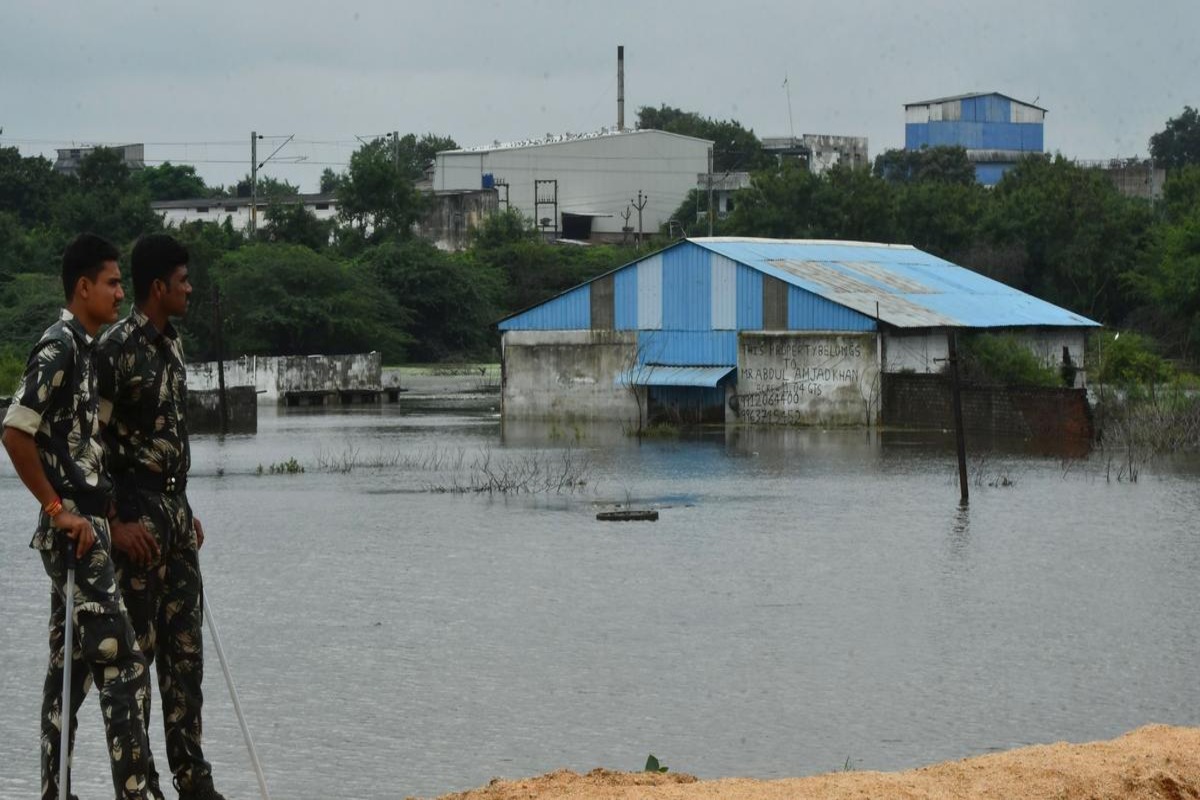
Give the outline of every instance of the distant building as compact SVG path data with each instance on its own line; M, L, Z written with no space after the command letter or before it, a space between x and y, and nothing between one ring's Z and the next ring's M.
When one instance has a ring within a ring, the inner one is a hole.
M851 167L869 167L868 139L864 137L821 134L804 134L799 137L765 137L761 142L763 150L784 157L796 157L804 160L812 173L820 175L839 164Z
M250 197L213 197L151 202L151 208L161 216L165 225L176 226L186 222L214 222L222 225L227 219L236 230L249 231L252 202ZM334 193L320 194L302 194L290 197L278 198L278 202L285 204L299 203L321 220L333 219L337 213L337 201ZM266 222L264 214L270 202L261 196L257 201L257 226L261 228Z
M1044 151L1043 127L1046 109L994 92L967 94L905 104L905 150L918 150L924 147L959 146L966 148L968 159L974 163L978 182L991 187L1022 157Z
M1100 171L1111 181L1118 192L1127 197L1155 200L1161 199L1166 177L1166 168L1154 165L1150 159L1131 158L1127 159L1114 158L1106 160L1080 160L1076 162L1079 166Z
M500 209L514 208L534 221L547 238L601 241L621 240L638 231L639 221L645 235L657 232L695 186L696 175L707 169L710 141L656 130L603 131L593 134L549 136L543 139L440 152L436 156L433 184L434 194L496 189ZM644 204L640 212L636 206L640 195Z
M868 139L864 137L818 134L804 134L798 137L766 137L761 140L762 149L782 159L792 158L803 162L813 174L821 175L839 164L856 168L869 166ZM751 181L749 171L715 172L711 178L714 207L718 218L724 218L733 211L736 192L750 187ZM706 172L697 174L696 188L706 192L710 187L710 176ZM698 212L698 218L705 216L704 212Z
M71 175L77 174L83 158L93 152L98 146L85 146L83 147L58 148L54 169L58 172ZM119 152L125 164L132 170L144 169L144 144L132 144L104 146Z

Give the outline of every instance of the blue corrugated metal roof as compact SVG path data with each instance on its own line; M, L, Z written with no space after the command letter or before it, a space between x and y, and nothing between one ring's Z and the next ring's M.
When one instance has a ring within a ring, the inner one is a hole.
M615 380L614 385L702 387L715 387L736 367L686 367L646 365L620 373Z
M713 237L689 239L694 244L720 254L865 315L899 328L945 327L990 328L1038 326L1055 327L1098 327L1099 323L910 246L828 241Z

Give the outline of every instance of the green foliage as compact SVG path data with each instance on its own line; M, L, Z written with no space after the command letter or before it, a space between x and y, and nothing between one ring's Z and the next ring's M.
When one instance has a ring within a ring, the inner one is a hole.
M419 138L414 134L410 133L399 138L397 157L401 167L402 176L413 182L423 179L427 171L433 166L438 151L459 149L457 144L450 136L441 136L430 133L425 134Z
M1168 343L1172 351L1186 358L1194 357L1200 344L1200 207L1194 207L1190 214L1173 223L1166 220L1154 229L1141 269L1126 273L1125 281L1131 292L1145 304L1141 318L1144 327L1154 331Z
M1015 287L1100 321L1121 319L1129 308L1128 298L1121 292L1121 274L1136 264L1152 219L1147 204L1121 196L1108 179L1096 171L1084 169L1058 155L1054 158L1030 157L1019 162L994 189L984 226L994 242L1019 244L1024 254L1024 268Z
M976 184L974 165L968 160L965 148L941 146L916 150L896 149L888 150L876 157L874 168L875 175L893 184L934 183L967 186Z
M168 161L160 165L146 167L133 174L134 183L144 189L152 201L165 201L209 197L213 192L197 174L193 165L173 165Z
M16 348L12 346L0 347L0 396L9 396L16 392L25 368L25 360Z
M1166 221L1170 223L1178 223L1200 211L1200 165L1187 165L1169 175L1163 188L1162 209Z
M326 167L322 172L319 181L319 192L323 194L335 193L343 180L343 176Z
M1152 159L1158 164L1170 170L1182 168L1187 165L1200 165L1200 112L1186 104L1181 114L1168 120L1164 130L1151 136L1149 146Z
M659 761L653 754L649 754L644 768L644 772L664 773L668 772L668 767L660 764Z
M305 468L293 456L286 461L274 463L270 464L267 470L270 474L301 474L305 472ZM259 464L256 472L261 476L264 472L263 465Z
M1168 383L1176 376L1174 368L1154 352L1154 342L1149 337L1129 332L1101 333L1097 348L1100 363L1096 379L1104 383L1114 384L1129 389L1141 387L1152 387Z
M772 166L776 157L763 151L759 140L752 130L747 130L734 120L716 120L662 104L658 109L646 105L638 109L637 128L659 130L713 141L713 172L740 171L751 171Z
M398 163L390 143L383 138L363 145L352 155L348 171L337 189L339 218L356 236L359 245L376 244L389 238L410 238L412 225L419 217L423 204L422 199L413 188L411 180Z
M979 238L980 230L989 199L988 189L973 181L967 184L938 181L923 181L902 184L895 187L897 241L907 243L956 263L968 263L974 246Z
M53 208L58 199L65 193L71 183L69 179L54 171L52 162L39 156L23 158L16 147L0 147L0 212L14 215L23 226L31 226L48 223L53 217Z
M1045 364L1019 339L1011 335L979 334L960 338L962 354L962 364L960 376L967 380L1029 386L1060 386L1063 382L1059 371Z
M64 303L61 278L57 275L22 273L0 286L0 341L12 347L28 349L57 318L59 309Z
M319 219L301 203L286 203L279 200L271 200L264 213L265 224L262 230L263 236L270 241L297 244L316 251L324 250L329 244L333 229L333 222Z
M227 352L235 353L291 355L354 353L378 350L388 364L401 361L410 338L402 329L410 317L389 294L380 291L374 276L361 265L337 261L298 245L282 244L252 244L225 255L216 266L215 277L221 291Z
M889 184L874 177L868 169L850 167L839 164L830 169L819 183L814 200L817 237L856 241L895 242L896 230L894 192Z
M379 286L409 310L411 320L406 328L414 341L408 352L418 362L440 361L448 358L463 359L488 354L496 345L495 336L490 324L498 315L497 301L502 289L502 274L490 265L443 253L431 244L421 240L389 242L369 250L361 260Z
M818 194L822 184L821 178L811 173L804 165L794 161L784 161L778 169L760 172L753 175L751 187L736 194L737 200L734 210L727 220L729 234L773 238L816 238L814 234L818 230L817 213Z

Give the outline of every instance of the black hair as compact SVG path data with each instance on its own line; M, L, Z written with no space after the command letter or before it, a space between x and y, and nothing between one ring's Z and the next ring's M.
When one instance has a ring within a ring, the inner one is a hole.
M62 280L65 298L68 303L72 301L76 284L81 277L86 277L90 280L95 281L106 262L119 260L119 252L113 244L99 236L88 233L78 234L67 246L62 256Z
M146 235L139 238L132 249L131 266L135 303L142 303L149 297L152 285L155 280L167 281L176 268L189 262L189 254L187 248L170 235L160 233Z

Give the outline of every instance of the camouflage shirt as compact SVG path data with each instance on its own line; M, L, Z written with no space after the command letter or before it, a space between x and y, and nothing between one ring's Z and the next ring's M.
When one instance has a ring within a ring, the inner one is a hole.
M98 346L97 372L99 377L100 417L105 424L104 441L108 451L109 465L117 484L118 506L131 487L124 478L135 472L147 472L170 476L185 476L190 467L190 450L186 420L186 376L182 346L177 331L169 322L161 333L143 312L135 308L129 316L117 322L104 333Z
M48 328L30 354L21 383L4 418L3 426L17 429L34 436L45 475L68 509L75 510L74 500L82 496L108 496L112 486L104 467L104 449L99 437L98 402L96 375L93 368L94 340L70 312L63 308L59 321ZM42 512L31 546L40 549L53 549L54 538L48 517Z

